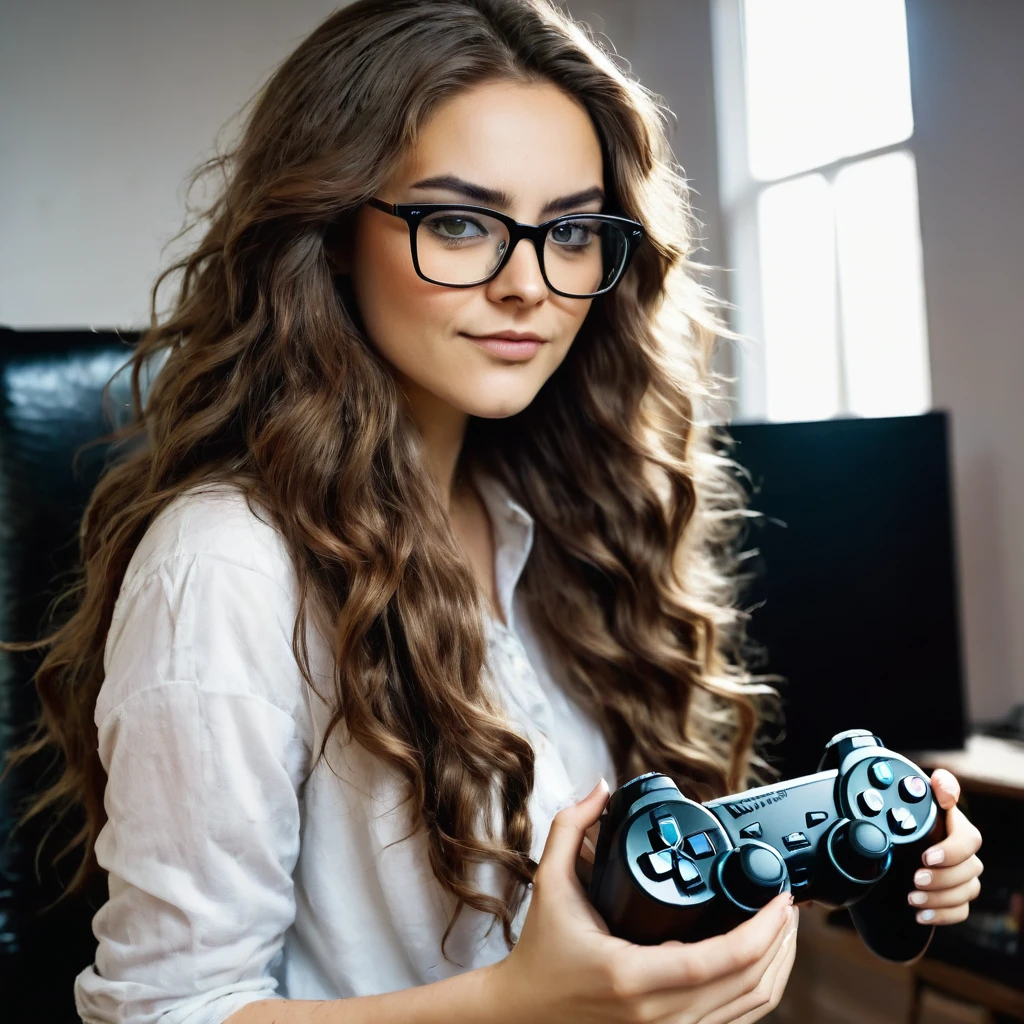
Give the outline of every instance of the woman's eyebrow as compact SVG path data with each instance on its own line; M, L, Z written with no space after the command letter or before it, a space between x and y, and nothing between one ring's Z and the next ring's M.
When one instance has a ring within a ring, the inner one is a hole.
M503 190L489 188L466 181L454 175L446 174L420 180L409 187L413 189L443 189L459 193L482 205L500 208L510 208L514 203L514 197ZM541 210L541 218L551 213L559 213L597 199L603 200L605 196L601 187L593 187L583 191L549 201Z

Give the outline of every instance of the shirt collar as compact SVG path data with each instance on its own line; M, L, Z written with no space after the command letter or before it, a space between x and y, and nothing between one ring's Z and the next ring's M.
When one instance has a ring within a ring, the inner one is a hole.
M496 589L502 613L509 628L514 630L514 591L533 546L534 532L534 519L524 506L514 499L504 483L486 471L478 470L472 477L491 520L494 532ZM501 627L501 623L492 619L491 624Z

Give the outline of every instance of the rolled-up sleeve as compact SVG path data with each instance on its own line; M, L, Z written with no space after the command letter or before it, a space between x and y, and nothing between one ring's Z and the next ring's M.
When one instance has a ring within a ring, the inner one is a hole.
M294 602L279 581L248 567L203 554L172 558L121 591L106 651L106 674L96 711L100 757L107 776L104 802L107 820L95 843L98 862L108 873L109 899L95 914L96 960L75 978L75 1004L83 1021L125 1024L219 1024L248 1002L280 996L274 970L295 912L292 875L298 856L301 824L300 787L311 756L307 725L301 713L302 680L290 646Z

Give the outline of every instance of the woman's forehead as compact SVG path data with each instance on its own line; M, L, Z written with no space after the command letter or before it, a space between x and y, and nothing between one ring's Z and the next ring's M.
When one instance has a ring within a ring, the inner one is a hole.
M603 184L602 154L599 138L586 110L575 100L548 83L530 84L501 82L475 86L447 100L429 117L396 176L396 184L405 189L422 180L448 175L503 193L518 206L538 210L553 198L573 194ZM426 201L432 198L420 189L403 198ZM434 189L441 198L461 198L454 192Z

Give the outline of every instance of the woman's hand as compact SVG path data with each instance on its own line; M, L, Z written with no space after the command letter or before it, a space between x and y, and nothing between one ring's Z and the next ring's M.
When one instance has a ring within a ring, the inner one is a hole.
M982 843L980 832L956 806L960 793L960 784L949 771L938 769L931 775L931 783L938 805L946 814L947 838L922 853L923 867L914 874L915 890L908 895L909 903L919 909L915 919L922 924L945 925L963 921L968 915L970 902L978 895L983 864L976 854Z
M787 983L795 954L798 914L788 894L780 895L750 919L726 934L693 943L670 941L652 946L639 946L611 936L603 920L589 902L576 876L576 863L586 829L597 821L609 796L603 780L587 798L555 816L534 881L531 900L519 941L508 957L489 968L489 1002L494 1011L488 1020L537 1024L613 1022L683 1024L752 1024L776 1007Z

